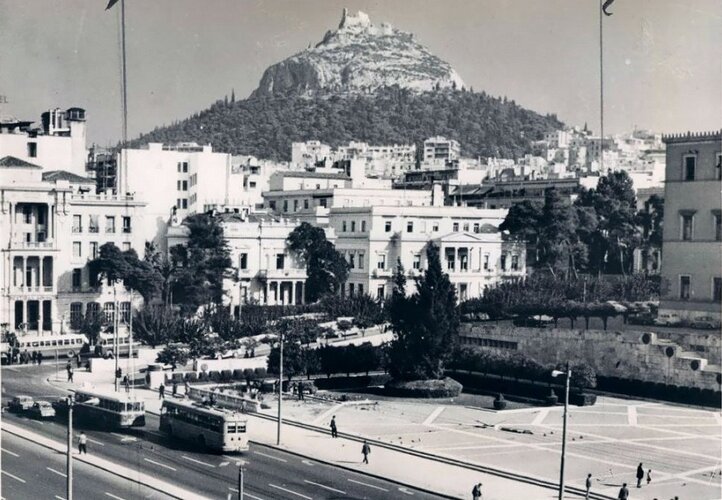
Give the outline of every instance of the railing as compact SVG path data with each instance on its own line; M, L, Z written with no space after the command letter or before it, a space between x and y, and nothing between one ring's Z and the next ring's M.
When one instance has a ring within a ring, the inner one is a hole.
M17 294L27 294L50 293L54 293L56 287L52 286L11 286L12 293Z
M126 194L124 195L108 193L95 194L85 193L73 193L72 198L73 200L96 201L134 201L134 194Z
M11 242L11 248L26 249L51 249L55 247L55 242L51 240L47 241L39 242L15 241Z

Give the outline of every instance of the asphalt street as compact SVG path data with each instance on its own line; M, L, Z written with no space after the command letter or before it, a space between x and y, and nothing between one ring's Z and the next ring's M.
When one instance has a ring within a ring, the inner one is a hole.
M439 498L417 490L401 488L396 484L311 460L260 445L252 444L249 451L239 455L223 455L195 450L193 446L177 440L171 440L158 431L158 417L147 413L145 428L121 432L110 432L90 428L85 430L88 437L88 451L118 464L149 474L194 493L214 498L236 498L238 489L238 462L244 462L244 495L252 500L265 499L319 499L356 498L360 499ZM2 367L2 398L3 408L15 394L26 394L35 398L52 400L65 394L44 381L55 369L52 365L39 366ZM33 474L46 472L55 476L63 483L53 492L49 491L50 484L31 480L25 483L4 477L2 494L3 498L28 498L20 488L38 488L32 498L52 498L64 496L64 478L45 469L50 466L60 472L64 471L64 456L60 455L60 465L44 465L43 461L32 467ZM2 417L9 422L60 442L66 442L66 427L63 421L39 421L4 411ZM122 498L145 498L128 484L119 489L116 481L112 489L105 490ZM80 474L76 480L80 488L96 488L89 476ZM99 490L110 484L104 479L98 486L97 494L83 498L103 498L105 493ZM6 432L2 432L3 442L18 442ZM3 471L5 474L7 454L3 452ZM93 478L106 476L96 471ZM250 438L253 439L253 429L249 428ZM43 455L54 454L47 450ZM13 462L9 461L7 467L11 467Z

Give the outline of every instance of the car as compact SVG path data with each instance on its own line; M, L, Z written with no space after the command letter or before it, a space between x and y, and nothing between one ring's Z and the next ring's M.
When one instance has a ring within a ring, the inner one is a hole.
M610 300L605 302L607 304L611 306L612 306L617 313L623 313L627 311L627 307L616 301Z
M34 401L32 397L25 395L18 395L13 398L10 402L8 406L9 411L13 412L20 413L24 412L30 409L33 405Z
M42 401L36 401L28 411L28 415L34 418L41 419L50 419L55 417L56 413L53 407L50 402L41 400Z
M549 324L553 323L553 318L545 315L538 315L531 317L518 317L513 320L513 325L519 327L545 328Z
M691 321L690 325L692 328L703 329L720 329L720 321L710 316L700 316Z
M61 416L67 416L68 412L68 397L62 397L54 401L53 401L51 405L56 415Z
M649 312L640 312L635 314L631 314L628 318L628 323L634 325L651 325L655 324L655 317Z
M675 313L660 313L654 320L654 324L658 326L676 326L681 324L682 322L681 318Z

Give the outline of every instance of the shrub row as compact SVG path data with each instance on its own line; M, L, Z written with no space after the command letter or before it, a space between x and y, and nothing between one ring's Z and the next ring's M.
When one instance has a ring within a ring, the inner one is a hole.
M267 376L267 372L265 368L256 368L254 369L240 369L216 371L202 372L198 373L194 372L178 373L172 373L170 379L173 382L181 383L185 381L192 382L226 382L244 380L248 381L259 380L263 380Z
M385 394L396 397L429 398L440 398L457 397L461 392L463 388L462 384L451 378L447 377L440 380L391 381L385 385Z
M598 388L604 391L634 396L665 400L687 404L710 406L718 408L722 406L722 392L709 389L702 389L694 387L687 387L668 384L612 377L600 377L598 379Z
M387 383L390 379L389 375L384 374L382 375L357 376L328 378L324 379L322 378L314 380L316 385L319 389L360 389L369 387L382 386Z

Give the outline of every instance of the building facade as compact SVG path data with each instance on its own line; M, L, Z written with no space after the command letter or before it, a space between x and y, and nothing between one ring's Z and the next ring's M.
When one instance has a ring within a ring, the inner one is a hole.
M663 258L661 272L665 285L659 312L671 312L690 319L699 316L712 316L719 318L722 305L722 226L721 203L722 181L722 132L674 135L663 137L666 147L666 174L664 198Z

